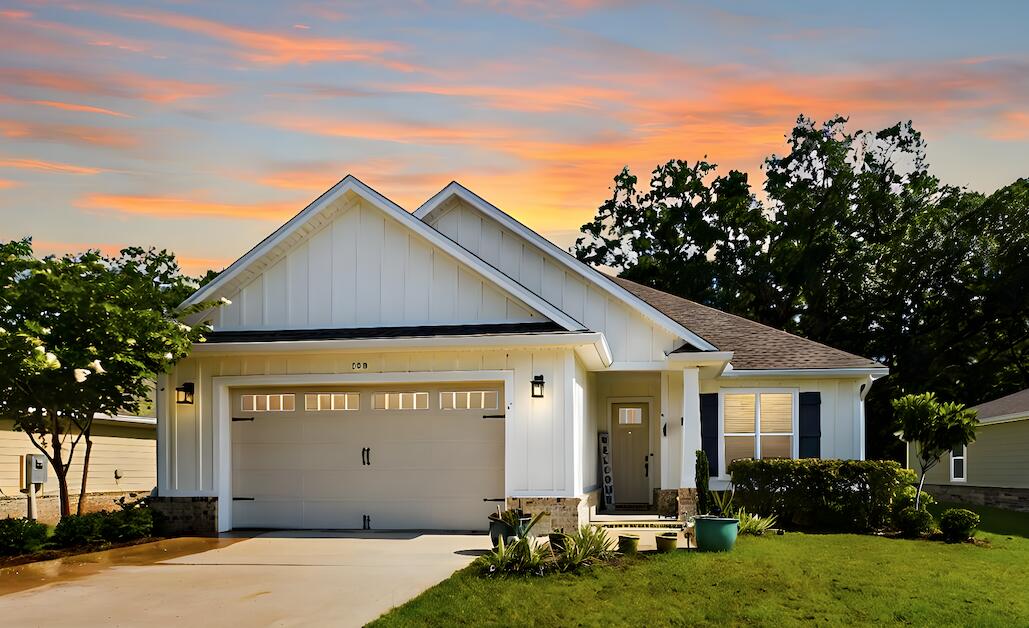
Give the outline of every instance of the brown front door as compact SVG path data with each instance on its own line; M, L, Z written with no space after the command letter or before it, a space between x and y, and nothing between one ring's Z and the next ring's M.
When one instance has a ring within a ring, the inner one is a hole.
M620 403L612 404L612 458L615 505L636 504L647 504L651 501L649 494L649 455L650 451L649 436L649 403Z

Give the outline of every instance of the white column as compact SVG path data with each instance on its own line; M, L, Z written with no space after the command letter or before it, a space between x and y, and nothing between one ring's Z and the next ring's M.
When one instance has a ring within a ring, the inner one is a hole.
M695 367L683 369L683 408L682 445L681 488L696 488L696 451L702 448L701 438L699 369Z
M660 489L666 489L677 488L677 483L670 475L669 442L669 438L666 434L667 430L667 425L671 420L671 415L669 403L669 383L668 372L662 372L660 383L660 413L658 431L660 458Z

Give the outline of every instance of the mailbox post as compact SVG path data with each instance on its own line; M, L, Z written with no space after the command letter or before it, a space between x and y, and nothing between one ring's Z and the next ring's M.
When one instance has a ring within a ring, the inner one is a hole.
M25 466L24 473L27 495L27 518L32 521L36 520L36 494L38 487L44 484L47 480L48 465L45 457L41 454L27 454L23 457Z

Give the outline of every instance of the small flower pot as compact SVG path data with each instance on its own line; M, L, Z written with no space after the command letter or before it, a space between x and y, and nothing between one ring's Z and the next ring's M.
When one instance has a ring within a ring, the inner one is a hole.
M678 544L678 534L674 532L657 534L655 538L657 550L660 553L669 553L677 550Z
M626 534L618 536L618 552L624 555L636 555L638 551L639 537L638 535L630 534Z
M563 533L557 532L548 534L549 543L551 549L554 554L559 554L564 553L565 549L566 549L567 535Z
M708 552L720 552L731 551L734 547L738 533L739 519L731 518L706 516L695 518L695 532L697 548L701 551Z

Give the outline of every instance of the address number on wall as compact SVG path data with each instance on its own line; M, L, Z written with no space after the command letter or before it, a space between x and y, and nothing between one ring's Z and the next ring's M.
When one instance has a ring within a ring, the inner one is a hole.
M370 367L367 362L352 362L352 370L366 370Z

